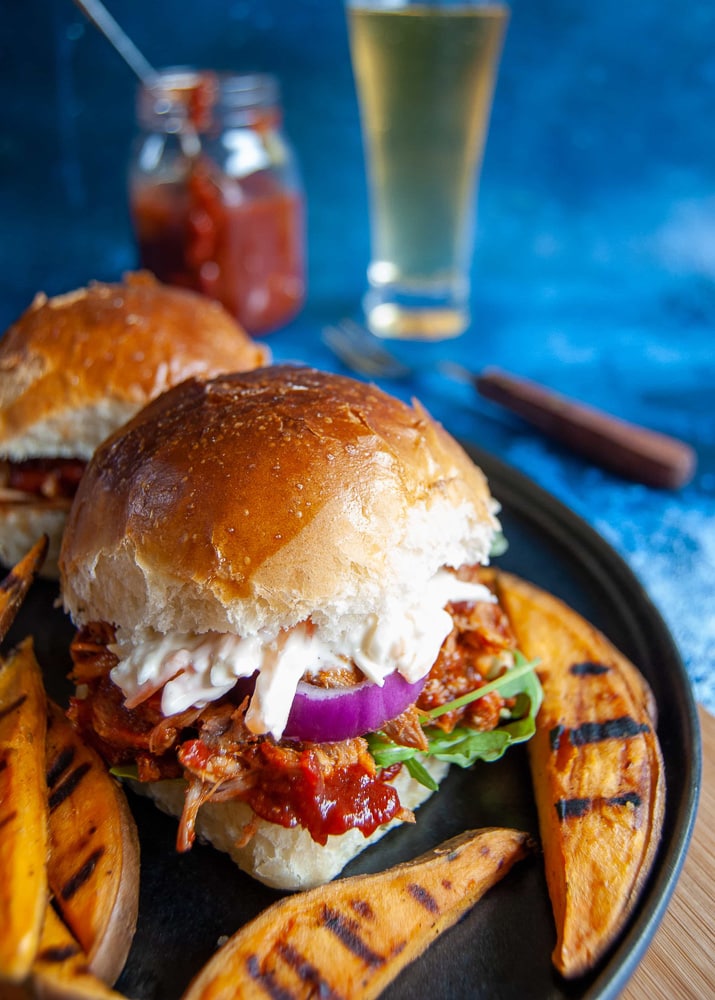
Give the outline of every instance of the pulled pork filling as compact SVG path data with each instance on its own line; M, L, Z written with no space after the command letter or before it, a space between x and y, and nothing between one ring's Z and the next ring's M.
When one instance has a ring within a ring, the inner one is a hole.
M64 499L71 500L74 496L86 465L84 460L76 458L35 458L17 462L8 460L0 460L0 487L9 490L51 500Z
M79 690L70 703L69 716L84 738L113 766L135 765L140 782L183 777L188 783L177 843L178 850L187 850L193 844L196 815L203 802L246 801L257 816L285 827L303 826L319 844L325 844L328 836L359 828L366 837L392 819L413 820L412 814L401 806L393 781L401 766L378 769L363 737L330 743L311 743L252 734L243 722L249 698L239 685L218 701L167 717L160 712L161 690L129 709L121 691L108 676L118 659L107 647L114 641L114 630L105 623L91 623L78 632L72 645L73 679ZM436 708L482 686L516 645L508 621L497 603L465 602L446 606L454 622L416 704L382 728L394 743L427 749L420 713ZM494 691L429 723L449 732L458 724L484 731L496 728L508 701Z

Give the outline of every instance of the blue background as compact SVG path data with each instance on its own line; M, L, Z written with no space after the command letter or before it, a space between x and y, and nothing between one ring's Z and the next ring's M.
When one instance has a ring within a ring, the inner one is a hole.
M707 0L678 5L659 0L638 4L614 0L514 0L495 101L480 190L478 244L474 262L474 326L457 342L397 349L412 356L419 369L411 381L386 383L384 388L406 398L415 393L453 433L482 446L523 471L582 515L620 552L642 580L674 634L699 697L715 710L713 589L715 579L715 6ZM136 263L126 207L125 173L134 127L134 79L126 66L68 0L4 0L0 82L0 329L27 307L37 289L55 294L97 279L114 279ZM156 66L184 64L221 69L274 71L281 80L288 132L299 155L308 199L309 299L299 319L269 338L276 359L300 359L328 368L340 368L319 341L323 323L358 312L368 254L367 205L362 149L343 9L338 0L189 0L116 0L108 6ZM438 357L450 357L475 369L494 363L693 444L700 458L696 479L677 494L619 480L571 454L433 370Z

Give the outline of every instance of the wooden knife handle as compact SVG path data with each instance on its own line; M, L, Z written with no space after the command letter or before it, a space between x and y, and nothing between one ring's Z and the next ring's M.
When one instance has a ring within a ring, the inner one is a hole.
M479 394L506 407L543 432L597 463L629 479L656 487L674 489L682 487L692 479L696 465L695 451L684 442L622 420L604 412L566 397L524 378L517 377L495 368L490 368L472 378Z

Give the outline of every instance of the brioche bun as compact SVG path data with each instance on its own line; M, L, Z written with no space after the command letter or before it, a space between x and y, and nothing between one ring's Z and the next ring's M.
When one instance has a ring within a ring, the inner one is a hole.
M86 470L70 515L60 557L65 606L77 625L99 619L120 626L124 632L228 632L248 636L260 631L275 634L310 618L328 643L337 625L400 604L423 587L440 567L486 562L496 524L486 480L464 451L417 403L412 407L363 382L306 368L277 366L200 381L190 379L153 402L99 448Z
M255 343L218 303L195 293L163 285L146 271L127 275L121 284L92 283L87 287L51 298L39 293L30 307L0 339L0 458L16 461L65 458L88 460L99 443L159 393L190 376L208 377L221 372L247 370L268 362L269 350ZM51 542L41 575L56 578L59 546L70 501L50 503L40 495L3 495L0 505L0 561L12 566L44 532Z
M145 655L144 639L211 632L257 637L262 648L278 648L277 634L307 621L328 647L366 628L366 620L394 620L427 589L431 579L444 568L486 562L497 524L486 480L459 445L416 403L412 407L363 382L306 368L284 365L184 382L151 403L98 448L85 471L68 520L59 563L64 604L77 625L101 621L115 625L117 642L141 649L142 683L152 684L156 661ZM306 888L334 877L348 861L385 832L385 825L366 838L358 828L333 836L321 847L302 826L289 828L258 818L247 803L234 800L213 802L208 798L196 815L196 831L258 880L282 889ZM185 801L181 783L162 781L138 785L167 812L180 815ZM413 809L432 793L403 768L394 780L403 809ZM438 783L448 766L432 761L426 764ZM283 674L277 688L286 689L291 679Z
M0 338L0 455L15 460L52 456L88 459L101 441L151 399L185 378L253 368L267 361L267 349L254 343L219 304L192 292L161 285L148 271L127 275L122 283L109 284L94 282L87 287L51 298L39 293L30 307Z

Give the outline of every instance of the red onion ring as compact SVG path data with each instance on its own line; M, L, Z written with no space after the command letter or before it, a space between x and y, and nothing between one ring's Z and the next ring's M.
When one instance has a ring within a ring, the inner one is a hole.
M399 716L407 707L416 701L426 682L426 676L413 683L408 682L396 671L386 677L382 687L368 680L350 687L323 688L300 681L283 734L285 738L314 742L336 742L360 736L380 729L384 723Z

